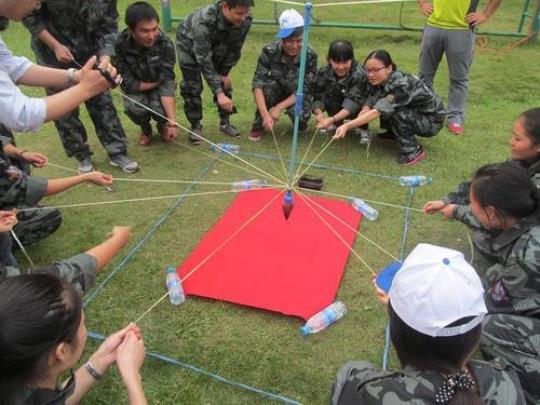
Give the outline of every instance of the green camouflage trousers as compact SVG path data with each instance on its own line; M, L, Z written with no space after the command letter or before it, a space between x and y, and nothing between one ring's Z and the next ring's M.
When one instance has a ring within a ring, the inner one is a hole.
M22 211L17 214L18 223L13 229L18 238L24 246L32 244L51 235L53 233L59 228L62 222L62 217L60 211L55 208L44 208L40 209L27 211ZM16 248L19 246L15 243L13 246Z
M124 97L124 104L125 112L134 124L140 125L146 135L150 135L151 133L150 120L152 119L161 125L167 122L164 118L152 113L146 109L132 101ZM158 89L150 91L132 94L128 94L129 97L146 106L160 114L166 116L163 106L161 102L161 98Z
M279 85L273 81L271 84L265 85L262 89L264 96L266 105L269 110L280 102L287 98L292 94L283 92ZM304 97L300 119L300 126L306 126L311 116L311 112L312 98L308 93ZM262 117L258 109L255 110L255 117L252 127L258 129L263 129L263 122ZM286 111L287 116L288 115L292 122L294 122L295 116L295 105L291 105Z
M201 96L203 89L202 75L201 70L195 59L190 55L182 51L177 47L177 56L182 74L182 80L180 83L180 93L184 100L184 111L188 120L192 125L197 124L202 120L202 100ZM214 95L214 102L218 110L219 116L222 122L229 120L230 115L237 112L235 107L232 112L228 112L220 107L217 102L217 97ZM224 89L223 93L228 97L232 99L232 88L228 89Z
M444 120L444 115L439 116L422 114L410 109L401 109L395 111L392 115L384 119L381 127L389 129L393 134L403 154L408 154L416 151L419 145L415 135L423 137L428 137L435 136L442 128Z
M492 314L487 317L484 323L482 337L480 343L480 348L486 359L492 359L496 357L504 358L518 374L528 404L540 404L540 319L508 314Z

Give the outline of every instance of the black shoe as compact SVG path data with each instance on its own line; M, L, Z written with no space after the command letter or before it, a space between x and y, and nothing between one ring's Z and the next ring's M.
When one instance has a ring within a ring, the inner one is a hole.
M231 137L235 138L240 136L240 133L234 126L227 122L220 124L219 129L220 132Z
M308 130L308 125L307 121L300 121L299 124L299 132L303 134L307 132Z
M396 138L394 133L390 131L385 131L387 132L379 133L377 134L377 138L384 141L392 141Z
M202 126L203 125L198 124L196 125L192 125L191 127L191 131L189 134L189 140L192 145L200 145L202 142L201 138L203 137Z

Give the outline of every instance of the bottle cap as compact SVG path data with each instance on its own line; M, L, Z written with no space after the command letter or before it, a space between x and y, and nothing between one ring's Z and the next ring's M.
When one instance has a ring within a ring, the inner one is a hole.
M302 336L306 336L309 335L310 331L310 330L309 326L305 325L300 328L300 332Z
M168 273L172 272L176 272L176 270L173 266L169 266L168 268L167 266L166 272Z

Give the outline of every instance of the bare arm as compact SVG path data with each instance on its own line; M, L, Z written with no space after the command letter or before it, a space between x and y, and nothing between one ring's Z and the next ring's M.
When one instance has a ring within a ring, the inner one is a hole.
M140 92L146 92L157 88L161 84L158 82L140 82L139 89Z
M98 172L89 172L81 175L49 180L47 185L46 196L51 196L57 194L77 185L86 182L88 182L96 185L105 186L112 184L112 176Z
M336 134L333 137L337 139L345 137L348 130L364 125L381 116L379 111L375 109L371 109L364 112L361 112L357 118L346 123L342 125L336 130Z
M484 23L488 21L489 19L495 12L499 6L502 0L490 0L486 6L483 12L474 12L467 15L465 19L469 24L473 26L477 26Z
M254 100L256 104L258 110L263 120L263 124L265 128L272 130L274 123L274 119L270 114L267 107L262 88L254 88L253 90Z
M114 258L118 253L129 241L131 234L131 228L123 226L114 226L108 239L87 251L85 252L96 259L98 272Z

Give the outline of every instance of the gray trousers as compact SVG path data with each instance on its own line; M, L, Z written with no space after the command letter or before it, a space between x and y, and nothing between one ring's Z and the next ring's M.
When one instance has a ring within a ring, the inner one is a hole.
M429 26L425 26L423 32L420 50L419 63L419 76L432 86L434 77L444 53L446 56L450 81L447 108L447 117L448 123L464 124L465 108L468 92L469 81L468 76L474 53L474 33L471 29L465 30L442 29Z

